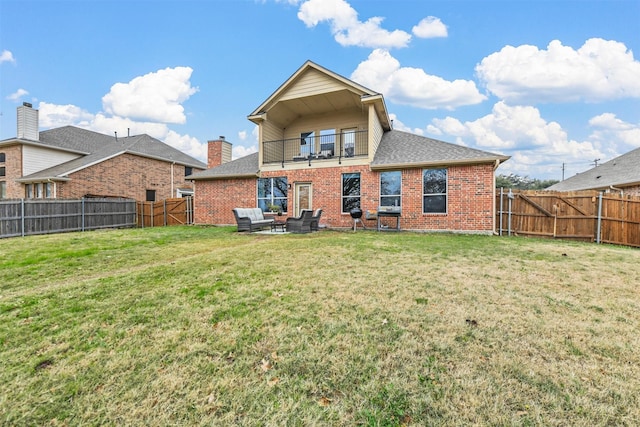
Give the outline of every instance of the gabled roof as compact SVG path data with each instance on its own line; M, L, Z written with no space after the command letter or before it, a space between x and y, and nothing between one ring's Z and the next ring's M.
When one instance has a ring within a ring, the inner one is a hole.
M213 168L198 172L186 177L186 179L199 180L221 179L232 178L240 178L259 177L259 154L256 152Z
M624 187L640 185L640 147L627 153L582 173L576 175L547 188L548 190L561 191L573 191L591 189L606 189L611 186L618 187Z
M127 137L118 138L71 126L58 128L40 132L40 140L38 146L73 152L81 154L78 158L37 172L21 178L19 181L31 181L35 180L63 178L74 172L123 154L127 153L202 169L207 168L204 163L146 134Z
M445 142L397 130L393 130L384 133L371 165L372 170L383 169L415 167L442 166L456 164L488 163L503 162L509 159L510 157Z
M296 118L300 115L311 114L319 114L327 110L339 110L343 108L359 108L362 104L373 103L379 118L380 122L385 129L391 129L390 121L383 96L378 93L323 67L309 60L308 60L247 117L253 122L258 123L268 117L270 112L275 112L281 119L289 115L288 119L280 120L285 127L288 121Z

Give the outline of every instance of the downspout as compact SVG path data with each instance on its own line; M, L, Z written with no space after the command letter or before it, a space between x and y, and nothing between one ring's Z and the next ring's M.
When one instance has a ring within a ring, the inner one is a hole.
M601 234L602 212L602 208L603 192L599 192L598 207L597 227L596 242L598 244L602 243L601 242Z
M624 196L624 190L620 188L615 187L612 185L610 185L609 188L614 191L619 191L621 197Z
M496 225L496 181L495 172L499 166L500 163L498 158L495 160L494 171L493 193L492 202L492 213L493 211L492 220L492 231L494 235L497 234L495 229ZM500 212L501 217L500 217L502 220L502 212ZM499 236L500 234L501 236L502 232L500 229ZM502 195L501 197L501 203L502 201Z
M171 165L171 190L170 194L172 199L174 196L174 170L175 160Z

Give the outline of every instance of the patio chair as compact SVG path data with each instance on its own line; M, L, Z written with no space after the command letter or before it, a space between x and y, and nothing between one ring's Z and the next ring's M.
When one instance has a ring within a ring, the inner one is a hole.
M322 212L322 209L317 209L313 215L312 218L311 227L311 231L318 231L319 229L319 223Z
M313 210L301 210L299 217L293 217L287 218L286 223L286 231L294 233L307 233L311 232L311 225L313 218Z

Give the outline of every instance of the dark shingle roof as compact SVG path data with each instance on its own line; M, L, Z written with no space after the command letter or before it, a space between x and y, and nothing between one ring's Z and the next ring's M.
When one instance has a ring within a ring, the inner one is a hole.
M189 179L198 180L218 179L244 177L257 177L259 174L259 161L258 152L251 154L213 168L198 172L197 172L185 178Z
M640 183L640 147L627 153L591 169L582 173L578 174L552 186L546 189L557 191L573 191L591 189L603 189L612 186L623 187Z
M70 126L63 127L40 132L40 145L70 151L82 154L82 156L70 161L45 169L24 177L21 179L31 179L63 177L73 172L114 157L120 154L128 153L202 169L207 168L204 163L146 134L120 138L116 141L115 136L110 136L91 131Z
M509 156L501 155L441 141L397 130L393 130L384 133L371 165L372 169L382 169L388 167L395 167L439 165L467 163L483 163L508 160Z

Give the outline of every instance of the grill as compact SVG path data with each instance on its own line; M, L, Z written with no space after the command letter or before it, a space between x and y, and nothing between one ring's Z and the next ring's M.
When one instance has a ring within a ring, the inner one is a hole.
M350 215L354 221L353 225L353 229L355 232L357 228L357 224L360 223L365 230L367 228L366 227L361 219L363 214L362 210L359 208L355 208L350 210Z

